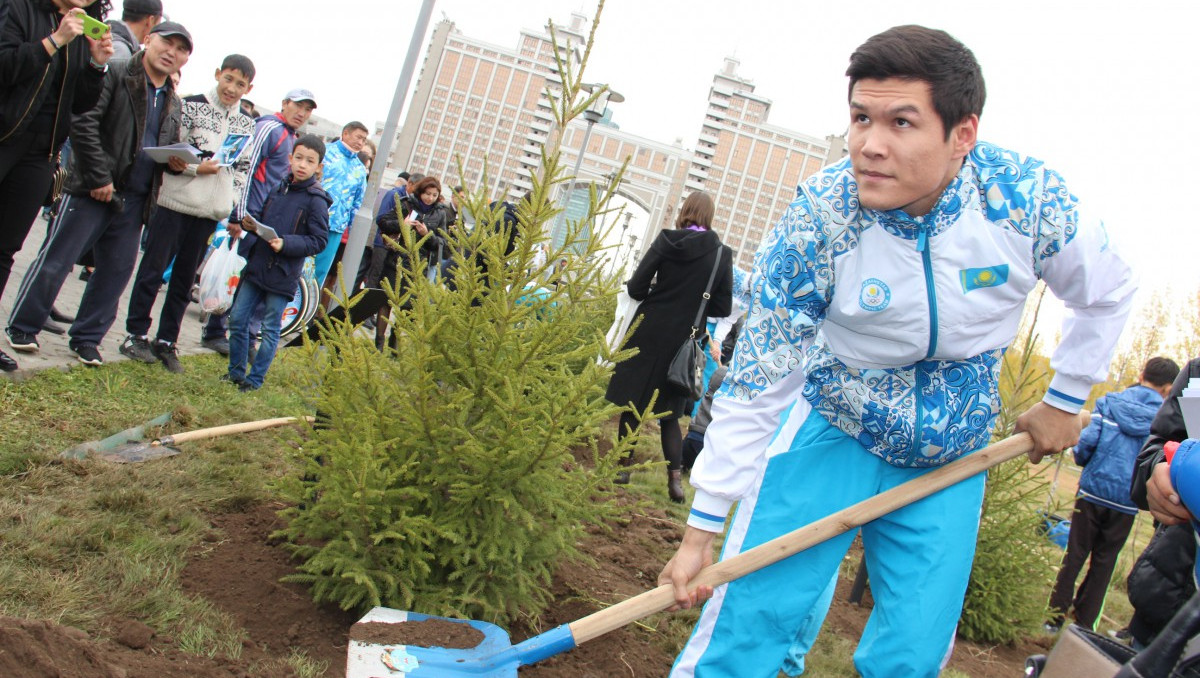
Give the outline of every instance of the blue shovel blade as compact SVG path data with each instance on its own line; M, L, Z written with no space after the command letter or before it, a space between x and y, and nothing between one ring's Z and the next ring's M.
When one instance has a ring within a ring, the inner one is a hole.
M459 676L489 676L499 678L517 678L517 668L576 647L567 624L513 646L506 630L486 622L445 618L380 607L375 607L360 622L402 623L434 620L469 625L483 634L483 640L474 648L464 649L385 644L351 640L348 650L347 678L371 678L387 676L421 678L451 678Z

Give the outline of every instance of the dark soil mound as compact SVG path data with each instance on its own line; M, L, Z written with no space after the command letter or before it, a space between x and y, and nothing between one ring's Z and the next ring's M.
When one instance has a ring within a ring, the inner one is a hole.
M180 579L190 595L202 597L238 620L249 636L239 659L195 657L178 652L172 639L152 636L135 620L113 620L107 625L125 644L92 638L82 631L47 622L0 618L0 677L32 678L251 678L264 661L286 656L292 647L305 651L311 658L329 662L328 677L344 677L349 630L359 617L332 607L315 605L303 587L278 581L295 570L285 548L269 538L282 524L275 513L279 505L262 505L213 517L214 539L198 546ZM563 565L551 583L555 601L535 624L509 629L515 643L653 587L659 570L676 545L683 529L662 510L629 505L626 524L607 529L593 528L581 546L595 563ZM522 678L660 677L667 674L675 653L663 641L671 616L655 615L520 671ZM1025 656L1047 650L1049 641L1012 647L982 647L959 641L950 666L974 678L1004 678L1021 674ZM843 578L823 632L858 638L871 608L869 593L862 607L847 603L850 580Z

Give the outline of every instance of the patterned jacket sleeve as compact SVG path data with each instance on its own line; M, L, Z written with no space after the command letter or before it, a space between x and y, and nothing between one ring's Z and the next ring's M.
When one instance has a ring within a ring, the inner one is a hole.
M1134 272L1110 241L1102 222L1084 213L1057 173L1047 170L1043 179L1043 197L1035 263L1041 277L1056 297L1063 301L1069 311L1062 327L1062 337L1050 361L1055 374L1043 402L1072 413L1081 409L1093 385L1106 379L1111 358L1131 308L1137 282Z
M688 524L703 530L720 532L731 504L747 494L765 463L767 447L785 412L800 395L805 376L797 371L805 346L811 342L824 319L831 289L831 255L823 221L812 207L808 195L801 191L756 255L750 283L750 308L724 383L713 402L713 420L706 432L704 450L690 478L696 492Z

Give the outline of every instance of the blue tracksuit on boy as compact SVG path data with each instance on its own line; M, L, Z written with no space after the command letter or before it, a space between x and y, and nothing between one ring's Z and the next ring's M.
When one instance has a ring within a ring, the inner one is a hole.
M283 310L296 293L305 258L324 250L328 237L328 211L332 201L314 177L295 183L290 176L267 198L257 219L276 230L283 242L281 250L276 253L265 240L248 233L239 246L239 252L247 260L230 314L230 351L229 376L232 381L256 388L261 386L276 352ZM261 300L266 306L262 320L262 341L248 375L246 369L249 340L249 324L255 308Z

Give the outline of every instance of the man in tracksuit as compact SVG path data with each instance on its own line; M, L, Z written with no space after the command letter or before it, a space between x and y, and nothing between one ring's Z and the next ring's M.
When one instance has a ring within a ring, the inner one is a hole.
M65 189L67 195L36 258L23 278L7 328L9 344L18 351L38 351L37 333L42 329L65 278L82 252L93 249L97 266L84 291L77 316L70 330L70 348L84 364L95 366L104 364L98 347L115 319L119 299L134 269L142 225L153 206L163 167L143 152L142 148L179 142L182 107L170 77L185 65L193 47L190 33L179 23L165 22L152 29L145 49L130 59L110 65L97 106L75 120L71 135L73 148Z
M710 598L671 675L773 677L840 563L854 534L844 534L722 587L687 589L687 583L712 557L712 545L734 503L740 503L725 538L723 558L736 554L915 478L986 445L999 410L998 380L1002 354L1016 334L1027 295L1041 279L1073 311L1050 363L1056 372L1044 399L1019 417L1016 426L1032 436L1031 462L1075 444L1081 428L1077 415L1093 384L1103 381L1136 287L1130 269L1111 246L1101 223L1083 210L1059 176L1038 161L976 140L985 95L982 73L971 51L945 32L905 25L873 37L852 54L849 70L849 158L809 178L755 257L750 310L690 481L697 489L681 546L660 576L684 608ZM983 473L865 524L861 531L875 604L855 655L856 669L867 678L934 678L949 653L971 569L985 484Z
M1074 450L1075 462L1083 468L1079 484L1079 493L1072 515L1066 551L1049 604L1053 617L1047 629L1057 633L1072 607L1076 624L1092 630L1101 613L1117 558L1133 526L1138 510L1130 495L1130 486L1137 457L1150 432L1150 426L1179 371L1179 366L1169 358L1155 357L1147 362L1136 385L1118 393L1109 394L1098 399L1091 419ZM1090 557L1088 571L1076 594L1075 579Z
M239 237L242 232L240 224L246 215L259 213L269 193L282 183L290 170L290 158L296 138L296 131L306 123L316 107L315 96L308 89L294 89L287 94L277 114L260 117L256 122L254 136L247 154L250 162L250 176L237 200L227 228L231 237ZM227 337L227 314L213 314L202 331L202 345L223 355L229 355L229 343Z

